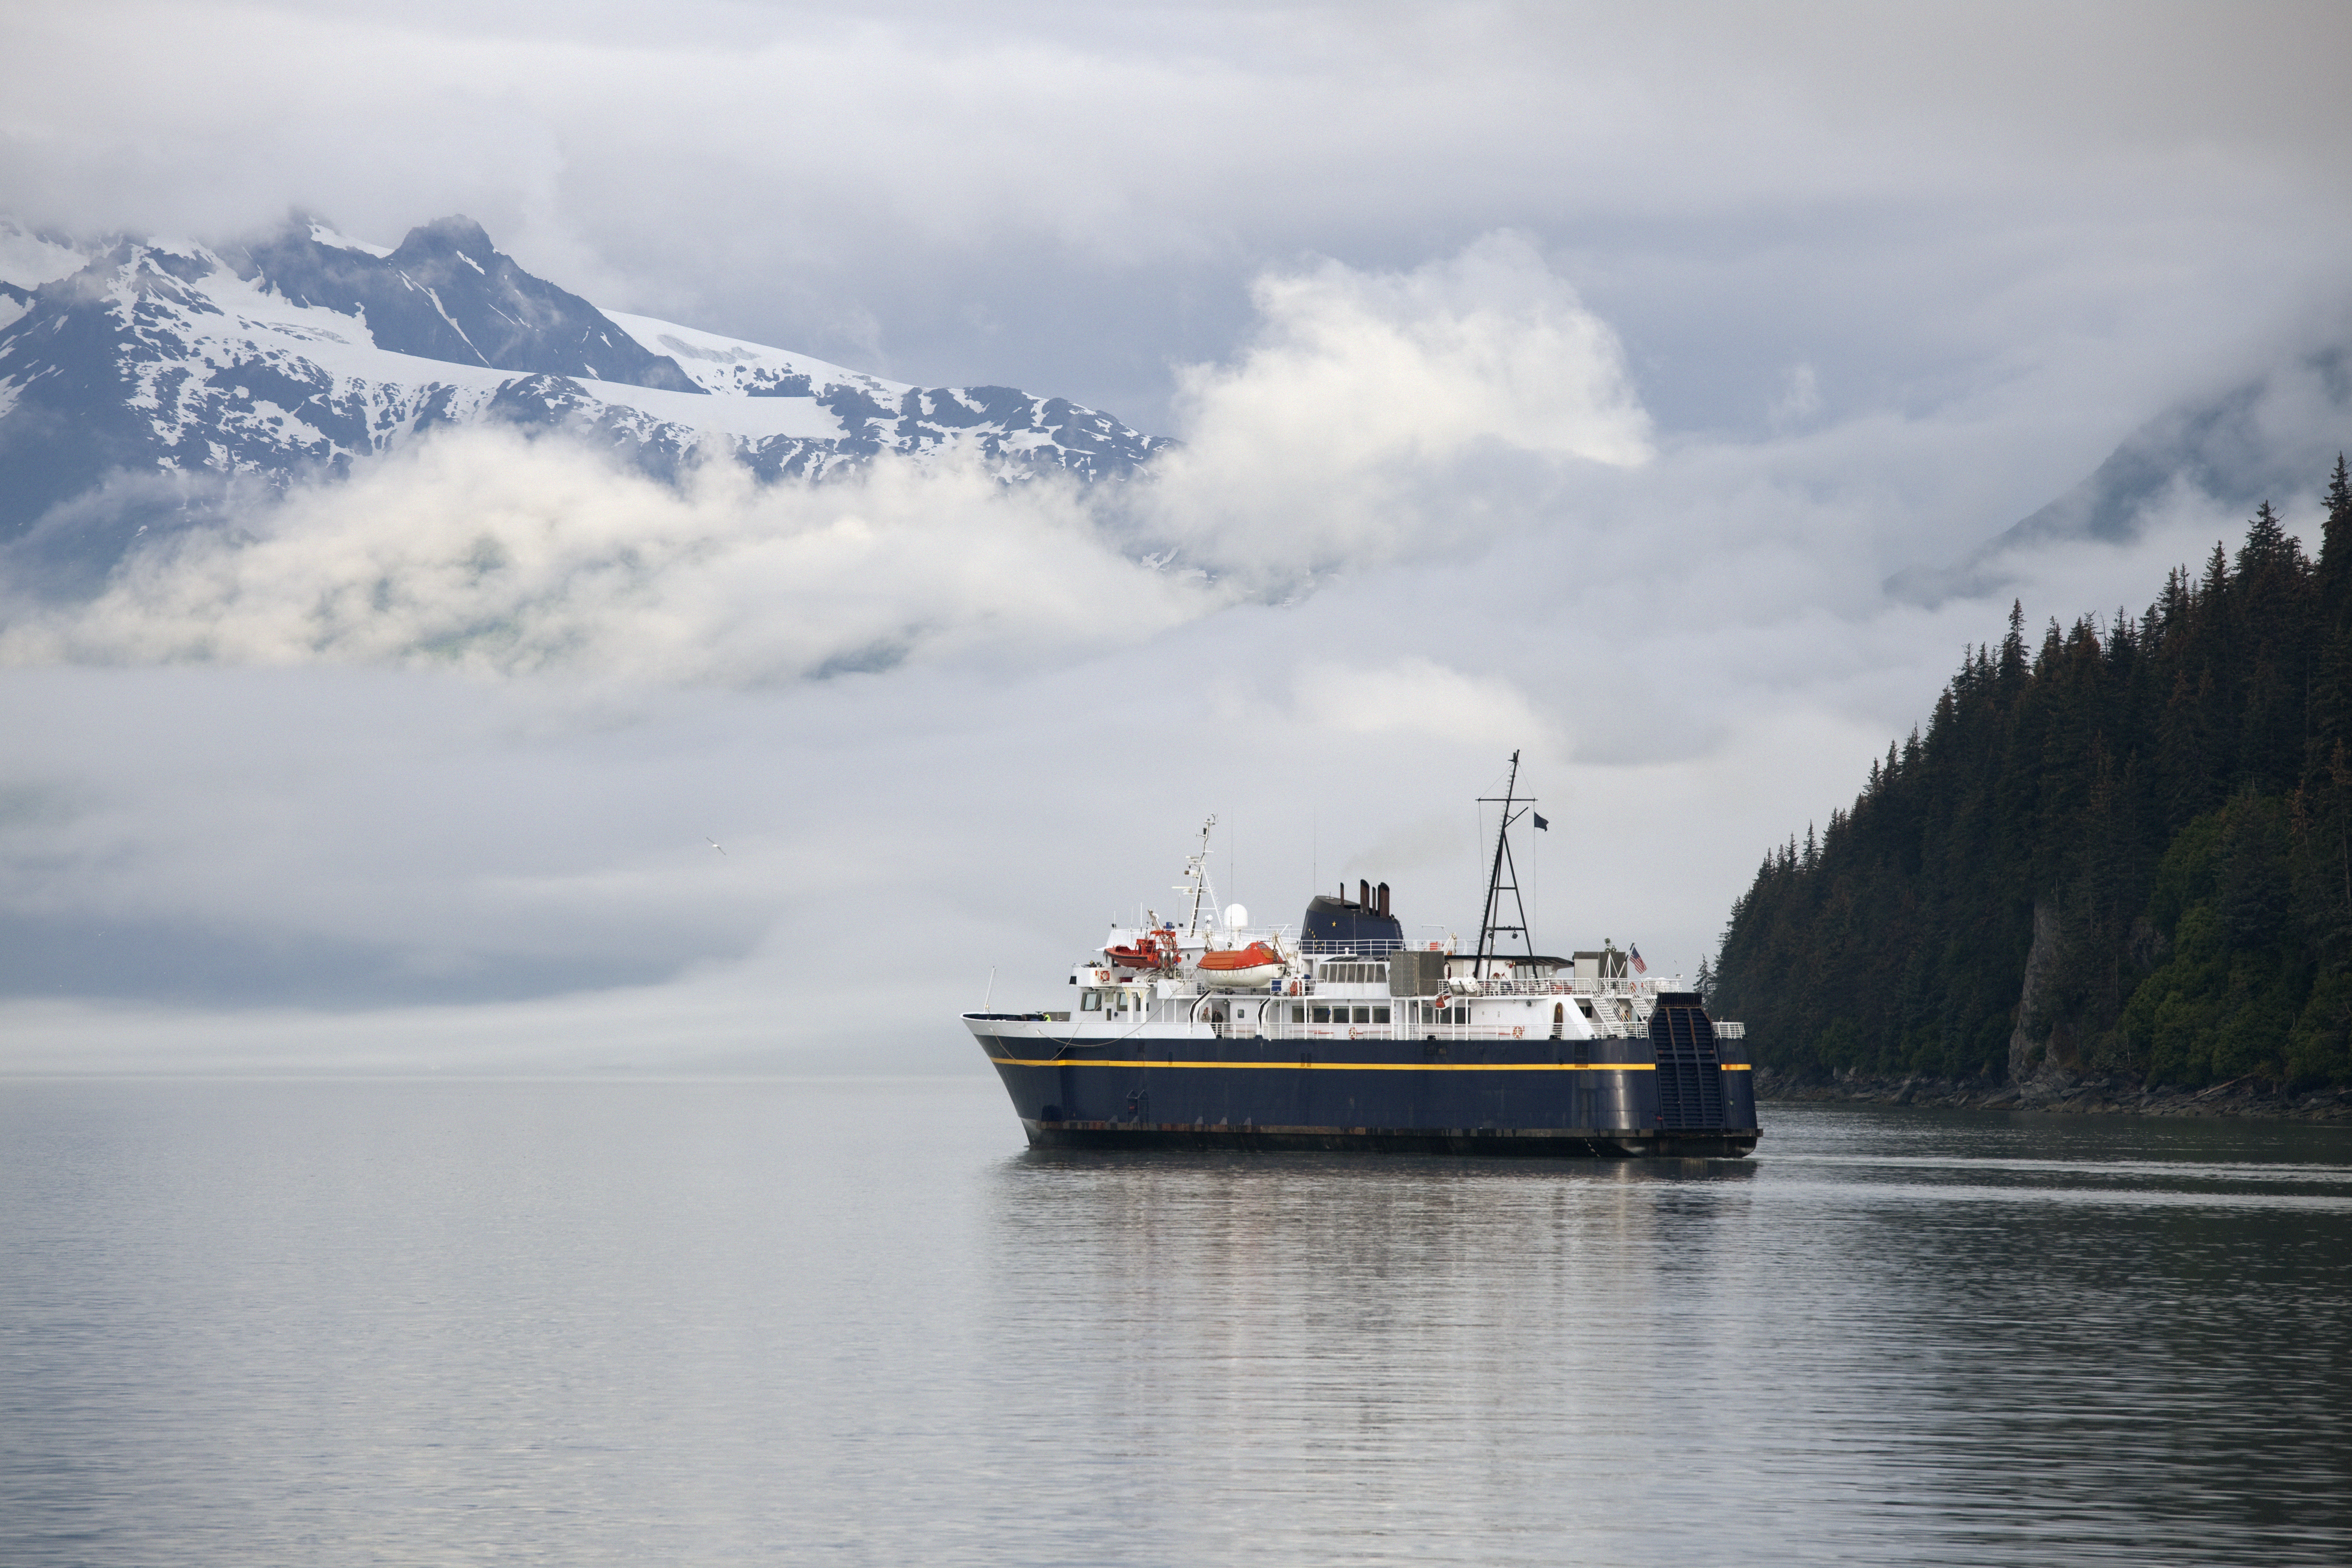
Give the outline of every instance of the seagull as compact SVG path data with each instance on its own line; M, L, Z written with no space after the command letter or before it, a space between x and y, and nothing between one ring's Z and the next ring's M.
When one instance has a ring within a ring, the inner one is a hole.
M723 847L715 840L709 838L706 835L706 842L710 847L723 855L725 852Z

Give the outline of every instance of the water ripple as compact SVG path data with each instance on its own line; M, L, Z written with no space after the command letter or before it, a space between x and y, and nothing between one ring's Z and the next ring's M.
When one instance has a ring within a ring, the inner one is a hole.
M499 1563L1874 1564L2338 1563L2352 1560L2352 1138L2336 1131L1775 1106L1757 1161L1642 1163L1024 1154L992 1084L824 1083L21 1085L0 1096L0 1553L8 1564Z

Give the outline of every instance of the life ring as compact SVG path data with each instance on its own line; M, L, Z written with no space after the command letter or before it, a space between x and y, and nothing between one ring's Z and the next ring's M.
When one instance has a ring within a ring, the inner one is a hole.
M1446 994L1440 993L1433 1005L1436 1010L1443 1010L1448 1005L1449 998Z
M1512 1035L1514 1039L1525 1038L1525 1026L1513 1026Z
M1349 1037L1351 1040L1363 1038L1362 1033L1356 1028L1350 1026Z

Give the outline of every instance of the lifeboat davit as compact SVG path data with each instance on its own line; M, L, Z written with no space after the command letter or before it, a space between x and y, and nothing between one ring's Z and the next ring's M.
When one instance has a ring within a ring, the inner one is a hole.
M1244 949L1205 952L1199 961L1196 972L1202 984L1213 989L1254 989L1266 985L1282 975L1284 966L1279 955L1264 942L1253 942Z

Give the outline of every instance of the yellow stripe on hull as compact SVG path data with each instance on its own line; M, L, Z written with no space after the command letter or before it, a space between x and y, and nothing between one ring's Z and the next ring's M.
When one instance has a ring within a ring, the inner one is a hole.
M1032 1067L1099 1066L1108 1068L1137 1068L1398 1071L1508 1072L1654 1071L1654 1063L1550 1064L1547 1063L1382 1063L1277 1060L1246 1061L1120 1059L1061 1057L1038 1058L991 1056L988 1059L996 1064ZM1724 1071L1748 1071L1747 1064L1721 1064Z

